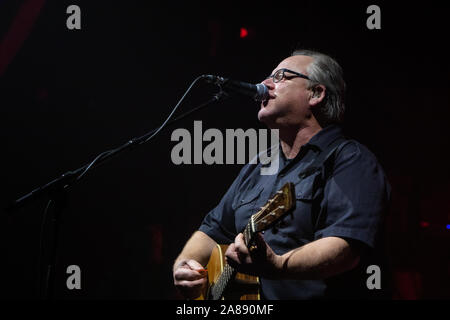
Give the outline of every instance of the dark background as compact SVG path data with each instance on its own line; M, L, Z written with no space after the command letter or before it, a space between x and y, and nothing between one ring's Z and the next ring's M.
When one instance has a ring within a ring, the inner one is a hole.
M389 256L393 269L394 299L449 298L450 274L449 253L450 225L449 115L448 19L446 11L433 2L391 4L365 1L354 4L314 1L244 4L189 5L169 2L165 5L140 1L88 1L2 0L0 4L0 66L1 206L68 171L86 164L102 151L113 148L160 125L194 78L206 73L257 83L270 73L278 63L298 47L317 49L333 56L343 67L348 88L345 132L370 148L382 163L393 189L392 209L387 221ZM174 165L169 154L176 143L169 140L174 128L186 128L193 133L193 120L201 120L204 128L264 128L256 119L258 105L247 98L233 97L196 114L165 130L142 148L112 160L89 174L71 189L68 206L61 220L56 277L55 297L66 299L170 299L178 297L172 284L171 266L186 240L199 225L203 217L220 199L243 165ZM38 264L41 228L46 199L41 199L9 215L2 213L0 220L1 297L14 298L39 298ZM209 99L216 89L209 85L201 84L195 87L177 114ZM80 266L82 273L82 290L66 289L66 267L73 264ZM72 3L81 7L81 30L68 30L66 9ZM372 3L381 7L381 30L368 30L366 9ZM248 37L240 38L241 27L248 29Z

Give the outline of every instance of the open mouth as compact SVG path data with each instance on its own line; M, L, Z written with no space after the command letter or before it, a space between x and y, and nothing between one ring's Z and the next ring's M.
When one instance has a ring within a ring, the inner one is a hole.
M269 95L267 99L262 101L261 104L264 108L267 106L270 100L275 98L275 96L273 95Z

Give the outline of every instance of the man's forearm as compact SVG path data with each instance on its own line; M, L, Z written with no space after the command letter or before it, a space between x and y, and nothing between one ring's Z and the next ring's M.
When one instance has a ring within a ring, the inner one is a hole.
M174 266L176 266L178 262L184 259L191 259L195 260L201 264L205 266L209 259L211 253L216 244L214 240L204 233L200 231L196 231L187 242L184 247L182 251L175 261Z
M288 252L279 259L280 278L297 279L324 279L352 269L359 263L359 255L349 244L346 240L336 237L327 237L315 241L301 247Z

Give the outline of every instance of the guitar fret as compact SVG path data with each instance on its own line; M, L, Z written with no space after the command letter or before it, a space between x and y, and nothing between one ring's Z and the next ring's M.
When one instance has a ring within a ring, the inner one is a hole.
M244 237L244 241L248 248L255 233L266 229L286 212L291 209L294 204L295 206L294 190L295 190L292 183L288 183L283 186L281 190L277 191L273 198L268 200L266 204L262 207L260 211L251 216L248 223L242 232ZM237 272L236 270L227 264L225 264L222 272L215 283L210 286L209 298L213 300L217 300L221 299L228 285L229 281L233 279Z
M217 300L221 298L228 283L234 275L235 272L233 268L228 265L226 265L222 273L219 277L219 278L211 290L211 297L213 300Z

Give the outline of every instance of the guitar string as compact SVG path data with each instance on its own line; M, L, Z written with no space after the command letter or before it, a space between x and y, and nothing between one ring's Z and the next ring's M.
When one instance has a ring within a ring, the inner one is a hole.
M228 264L226 264L224 268L224 270L217 280L216 283L211 290L213 299L217 298L218 300L222 296L226 287L233 276L234 272L235 274L235 269L233 268ZM248 238L251 232L250 225L251 221L249 221L243 232L244 235ZM255 214L255 217L261 216L262 212L257 213L259 214ZM271 203L270 203L264 207L267 208Z
M219 299L221 298L228 283L235 272L235 269L228 264L226 264L222 273L219 277L216 283L211 290L213 299ZM261 207L261 210L251 217L253 220L253 222L259 222L258 219L262 216L264 212L268 210L271 205L276 201L278 197L285 194L284 192L280 194L277 192L273 198L271 198L265 206ZM250 221L245 228L243 233L248 237L247 233L249 234L251 232L249 228L251 221ZM278 210L276 208L270 211Z
M235 273L235 269L233 268L228 264L226 264L222 273L217 280L216 283L211 290L213 298L216 297L220 298L222 295L228 283L231 279ZM245 228L243 232L244 235L249 236L246 234L250 234L250 225L251 221L250 221Z

